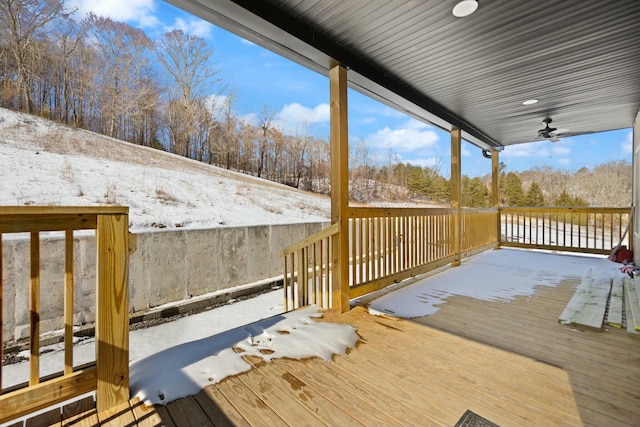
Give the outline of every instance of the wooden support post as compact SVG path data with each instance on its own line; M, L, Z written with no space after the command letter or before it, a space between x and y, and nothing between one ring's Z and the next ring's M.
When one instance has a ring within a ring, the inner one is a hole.
M332 224L339 224L339 232L332 237L333 260L332 277L332 309L341 312L349 311L349 278L348 274L349 260L349 234L347 212L349 200L348 177L348 152L347 101L347 69L341 65L335 65L329 70L330 84L330 140L331 162L331 218Z
M3 350L3 302L3 252L2 235L0 232L0 395L2 395L2 372Z
M453 236L453 249L456 259L451 265L459 267L461 258L462 236L462 202L461 179L461 131L458 127L453 127L451 133L451 202L452 208L456 209L455 219L453 223L452 232Z
M40 319L40 249L39 232L31 232L30 249L30 283L29 287L30 331L30 369L29 386L34 386L39 384L39 349Z
M65 322L64 333L65 361L64 374L69 375L73 373L73 327L74 297L74 274L73 251L73 230L65 230L65 263L64 286L64 316Z
M97 255L97 266L96 273L97 279L96 302L97 310L96 333L97 386L96 397L97 411L103 411L129 400L129 383L128 286L128 215L124 214L98 215L96 233Z
M640 261L640 184L640 108L635 119L632 131L632 208L629 224L631 224L628 231L628 235L629 249L634 250L634 260L637 266Z
M499 196L500 198L499 189L499 152L496 150L492 150L491 161L492 159L492 206L495 208L499 208ZM501 242L501 218L499 210L497 216L497 225L496 223L497 231L496 240L498 244L495 249L498 249Z

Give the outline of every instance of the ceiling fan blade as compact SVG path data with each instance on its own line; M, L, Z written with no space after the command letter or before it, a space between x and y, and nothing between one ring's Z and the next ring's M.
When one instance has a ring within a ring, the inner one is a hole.
M549 140L554 143L559 141L560 139L557 134L556 136L554 133L554 135L550 135Z

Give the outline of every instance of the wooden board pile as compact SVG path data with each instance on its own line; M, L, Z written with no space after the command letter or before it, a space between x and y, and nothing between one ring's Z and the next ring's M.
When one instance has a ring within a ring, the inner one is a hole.
M573 296L558 319L561 324L570 324L600 331L602 328L608 300L612 284L612 280L594 280L591 268L579 284Z
M626 315L627 331L631 333L640 333L640 278L634 278L633 279L629 278L624 279L626 310Z
M595 279L590 269L578 286L573 296L559 317L559 322L563 324L569 324L593 330L601 331L604 324L617 328L623 328L625 317L628 333L640 333L640 279L618 277L611 279Z

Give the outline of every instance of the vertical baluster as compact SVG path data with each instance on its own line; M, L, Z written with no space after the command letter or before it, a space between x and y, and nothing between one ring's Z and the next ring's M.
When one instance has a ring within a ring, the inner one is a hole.
M65 233L65 259L64 292L64 308L65 330L64 335L65 361L64 374L69 375L73 373L73 327L74 297L74 273L73 250L73 230L67 230Z
M356 275L357 269L357 237L358 239L357 232L357 224L358 218L351 218L351 239L349 240L351 247L351 285L353 286L357 284L357 279Z
M299 274L298 289L299 293L298 308L307 304L307 294L306 290L308 285L307 274L306 252L306 248L303 248L298 251L298 255L299 259L298 262Z
M39 232L31 232L30 253L30 284L29 288L30 302L30 373L29 386L36 386L39 382L39 342L40 320L40 249Z
M436 257L436 250L435 246L436 242L436 236L435 232L436 226L435 221L436 223L436 216L432 214L428 218L429 227L428 238L428 249L429 247L428 256L429 256L428 261L430 262L435 261Z
M0 232L0 395L2 395L2 371L3 349L3 289L3 268L2 270L3 262L3 252L2 235Z
M617 242L620 242L622 238L622 214L619 214L618 217L618 223L619 221L618 230L618 237Z
M364 223L365 219L360 217L358 230L359 236L358 243L359 241L358 253L359 267L358 272L359 274L357 283L360 284L364 283L364 271L363 273L364 261L363 259L364 255Z
M601 215L601 237L602 247L598 249L605 249L605 215L604 211Z
M288 254L283 255L283 278L284 300L284 310L285 312L289 311L288 284Z
M374 269L373 276L374 280L380 279L380 245L381 241L380 230L380 219L381 218L377 217L373 219L374 235Z
M332 262L331 237L329 237L324 241L325 252L326 250L324 257L326 270L324 275L325 281L324 287L326 300L324 302L326 308L331 308L331 276Z
M391 244L392 250L391 263L391 267L390 274L392 275L396 274L398 270L397 265L398 243L397 226L398 216L393 216L389 218L391 222L390 227L391 228L390 233L392 239Z
M321 291L319 288L318 279L318 275L317 271L318 267L317 246L317 242L313 242L312 263L312 269L313 267L312 276L312 287L313 291L312 302L315 304L320 305L319 301L318 296Z
M381 237L381 246L380 244L381 252L380 256L381 258L381 272L380 277L386 277L387 273L388 250L387 225L387 217L380 217Z
M589 236L590 226L589 228L591 215L590 213L586 213L586 237L585 248L588 248L589 246Z
M320 239L318 243L318 262L319 276L318 280L319 292L319 300L318 305L323 308L327 308L326 303L325 297L327 293L325 285L325 265L326 259L324 255L324 246L325 239Z
M363 240L362 259L363 275L360 284L368 283L369 279L369 265L370 237L369 230L370 218L362 218L363 224L362 223L363 234Z

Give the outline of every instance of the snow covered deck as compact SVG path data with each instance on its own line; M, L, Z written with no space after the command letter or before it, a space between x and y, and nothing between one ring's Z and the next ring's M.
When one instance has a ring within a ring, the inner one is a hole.
M267 363L253 356L246 358L254 368L209 386L198 394L174 401L165 406L146 407L136 400L108 412L96 414L94 410L82 414L74 425L205 425L454 425L468 409L498 425L635 425L640 417L640 341L623 330L613 328L600 332L582 330L558 323L558 317L571 297L586 267L590 265L602 274L615 273L617 265L602 259L511 250L507 249L482 254L459 267L408 282L374 302L362 299L359 306L343 314L326 313L323 321L351 324L360 336L357 346L343 356L334 356L332 362L317 358L303 360L275 359ZM364 306L391 309L421 296L430 315L408 319L371 315ZM489 269L497 286L488 292L484 275ZM391 301L383 301L399 294L405 296Z

